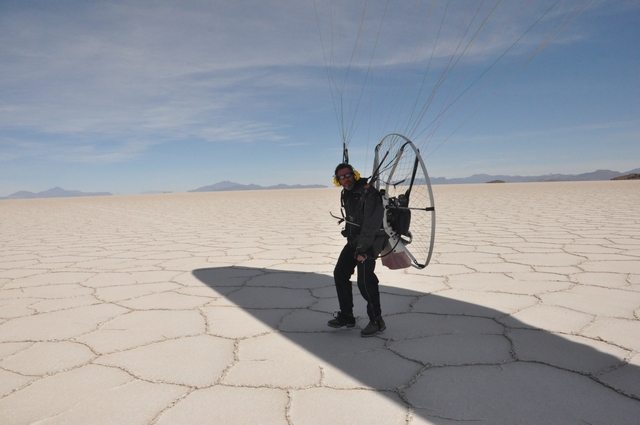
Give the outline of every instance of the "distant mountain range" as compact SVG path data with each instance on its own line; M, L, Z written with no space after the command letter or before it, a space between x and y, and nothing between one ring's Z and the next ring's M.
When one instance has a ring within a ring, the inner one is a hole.
M640 173L640 168L623 173L609 170L598 170L594 172L575 175L553 174L538 176L514 176L498 175L478 174L465 178L457 178L449 179L442 177L431 178L431 184L462 184L485 183L498 181L511 182L549 182L572 181L593 181L610 180L624 176ZM228 191L251 190L299 189L316 188L323 188L328 187L323 185L291 185L282 184L264 187L259 185L253 184L245 185L229 181L222 181L215 184L188 191L193 192Z
M431 184L467 184L497 182L546 182L579 181L626 180L637 179L640 174L640 167L623 173L609 170L598 170L594 172L575 175L555 174L536 176L517 176L476 174L469 177L448 179L443 177L431 177ZM223 181L211 185L201 187L187 192L235 191L248 190L306 189L313 188L326 188L326 185L294 185L280 184L272 186L262 186L254 184L245 185L229 181ZM111 196L111 192L83 192L75 190L66 190L59 187L55 187L46 191L35 193L27 191L20 191L7 196L0 199L20 199L66 197L101 196ZM171 193L169 192L151 191L146 193Z
M54 187L54 188L44 191L36 193L25 191L16 192L0 199L20 199L43 198L68 197L99 196L109 196L113 194L106 192L83 192L75 190L66 190L59 187Z
M223 191L257 190L266 190L289 189L298 189L321 188L325 188L328 186L322 185L292 185L280 184L272 186L266 186L266 187L254 184L245 185L228 181L223 181L210 185L201 187L187 192L200 192Z
M623 173L609 170L598 170L594 172L580 174L576 175L554 174L535 176L513 176L499 175L477 174L469 177L448 179L443 177L430 178L432 184L461 184L484 183L496 181L513 182L550 182L573 181L592 181L611 180L615 178L632 174L636 174L640 173L640 168Z

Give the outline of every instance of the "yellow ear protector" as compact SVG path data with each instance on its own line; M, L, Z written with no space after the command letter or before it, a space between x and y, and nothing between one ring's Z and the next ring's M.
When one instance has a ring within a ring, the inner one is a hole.
M354 177L354 178L357 182L360 178L360 175L358 171L354 169L353 171ZM333 181L336 187L337 186L341 186L341 185L337 177L338 176L334 176Z

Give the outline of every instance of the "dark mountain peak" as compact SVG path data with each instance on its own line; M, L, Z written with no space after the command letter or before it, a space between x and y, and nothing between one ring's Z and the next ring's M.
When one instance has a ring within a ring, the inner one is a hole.
M5 197L4 199L22 199L43 198L66 197L96 196L109 196L113 194L106 192L83 192L75 190L66 190L58 186L41 192L35 193L27 191L19 191Z
M281 184L266 187L255 184L251 184L245 185L228 181L222 181L211 185L205 186L189 191L190 192L199 192L222 191L256 190L267 190L290 189L323 188L327 186L319 185L301 185L297 184L292 186L291 185Z

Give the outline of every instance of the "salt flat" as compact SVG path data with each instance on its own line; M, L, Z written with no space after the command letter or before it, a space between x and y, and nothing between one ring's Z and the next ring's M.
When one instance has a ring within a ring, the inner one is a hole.
M358 330L336 331L325 325L337 306L331 273L344 239L328 211L339 212L339 189L201 193L0 201L0 408L1 424L391 424L450 424L467 421L491 424L637 424L640 411L640 185L636 181L548 183L435 186L437 229L435 254L427 270L391 271L378 264L387 330L376 338L360 338ZM367 324L364 301L355 296L359 328Z

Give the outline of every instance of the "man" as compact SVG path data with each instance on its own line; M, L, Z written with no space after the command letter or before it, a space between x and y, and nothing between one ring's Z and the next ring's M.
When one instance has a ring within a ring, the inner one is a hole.
M387 327L381 316L380 294L378 285L379 281L375 273L376 258L382 250L388 239L383 228L384 209L380 193L355 171L351 165L342 162L335 168L335 182L342 186L341 202L344 209L346 225L342 233L347 239L347 243L342 250L334 270L334 277L340 309L328 323L330 327L339 328L344 327L351 328L355 326L355 319L353 315L353 299L351 278L357 266L357 283L361 294L367 302L367 313L369 317L369 323L361 332L362 337L371 337L381 332Z

